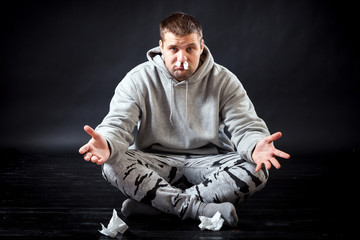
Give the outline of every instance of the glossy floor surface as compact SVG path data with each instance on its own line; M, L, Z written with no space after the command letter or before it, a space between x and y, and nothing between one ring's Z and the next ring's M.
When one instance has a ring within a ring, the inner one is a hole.
M347 219L348 213L355 210L349 206L354 182L348 169L339 163L355 158L354 154L332 157L297 157L283 162L281 170L271 170L267 187L237 207L239 222L234 229L223 227L219 232L201 231L198 226L198 221L182 221L173 216L165 215L154 217L139 217L127 218L121 215L120 211L124 196L102 178L99 166L84 161L78 155L26 155L4 154L0 174L0 239L47 239L51 238L92 239L111 239L97 232L101 229L100 222L106 225L110 219L114 208L118 211L119 215L127 224L129 228L124 235L118 235L116 239L279 239L345 239L347 235Z

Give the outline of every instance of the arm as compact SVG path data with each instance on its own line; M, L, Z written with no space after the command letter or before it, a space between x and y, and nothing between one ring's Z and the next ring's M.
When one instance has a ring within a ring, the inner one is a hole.
M228 130L231 135L231 139L242 159L244 159L250 162L254 162L252 158L252 152L258 142L265 137L270 135L270 134L264 121L256 115L255 109L240 81L233 74L223 86L221 101L221 111L220 113L223 121Z
M124 154L133 140L133 131L139 120L140 109L135 99L137 92L131 79L127 76L120 83L117 87L114 95L111 101L109 112L98 127L94 130L88 126L85 126L84 129L92 138L89 142L79 149L80 154L85 154L83 159L99 164L103 163L113 156Z
M140 117L141 111L136 100L137 98L137 93L136 89L133 85L132 81L129 77L125 77L115 89L115 93L110 103L110 108L108 113L101 123L95 130L105 138L111 150L111 157L117 155L123 155L127 151L130 144L134 140L133 133L134 128L138 123Z
M256 171L259 171L264 164L267 169L271 169L271 164L275 166L276 169L280 168L280 164L275 157L279 157L287 159L290 158L290 155L275 148L273 142L279 139L282 135L280 132L270 135L264 121L257 116L254 107L238 79L236 77L235 81L229 81L227 93L228 97L223 109L224 122L232 136L232 139L241 157L256 164ZM231 89L235 89L232 91L228 91Z

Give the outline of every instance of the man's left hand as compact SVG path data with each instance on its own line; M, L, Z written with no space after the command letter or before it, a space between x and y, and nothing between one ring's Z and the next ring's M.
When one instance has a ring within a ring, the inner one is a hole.
M268 171L271 167L271 165L278 169L280 168L280 164L276 158L274 157L278 157L287 159L291 158L289 154L275 148L273 144L273 142L281 138L282 134L280 131L269 136L264 138L258 142L252 154L252 157L256 165L256 171L259 171L264 164Z

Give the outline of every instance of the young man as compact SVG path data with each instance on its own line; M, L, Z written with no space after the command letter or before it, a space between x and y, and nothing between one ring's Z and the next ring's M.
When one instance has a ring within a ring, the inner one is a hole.
M148 61L132 69L118 85L110 105L110 111L101 124L95 130L85 125L85 131L93 138L79 150L86 160L102 165L103 177L125 194L129 198L123 203L122 212L126 217L135 214L152 214L163 212L174 214L184 219L189 218L196 219L200 216L212 217L216 212L220 212L228 225L235 226L238 220L234 204L240 202L264 187L268 177L268 170L272 166L281 168L275 157L290 158L289 154L276 149L272 142L282 137L280 132L270 135L264 122L258 116L243 87L235 75L225 68L215 63L202 37L202 28L199 22L191 16L183 13L174 13L161 22L159 46L147 52ZM133 136L134 127L138 127L137 136ZM134 144L129 148L135 137Z

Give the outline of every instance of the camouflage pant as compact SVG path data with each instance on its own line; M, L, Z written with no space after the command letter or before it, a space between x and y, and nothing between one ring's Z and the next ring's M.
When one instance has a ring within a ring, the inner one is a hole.
M255 172L255 165L244 160L240 159L239 155L235 152L225 154L213 155L182 155L155 153L147 153L136 150L129 150L121 159L114 157L108 160L103 166L102 171L104 178L128 197L140 202L148 204L162 211L177 215L184 219L196 212L200 202L210 203L231 202L235 204L244 200L257 191L261 190L265 185L268 178L268 172L264 167L260 172Z

